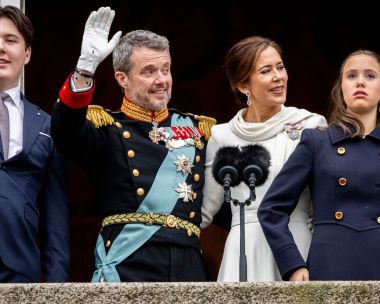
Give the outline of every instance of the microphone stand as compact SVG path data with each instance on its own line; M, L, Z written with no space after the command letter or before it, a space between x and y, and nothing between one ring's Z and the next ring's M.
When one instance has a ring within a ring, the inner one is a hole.
M256 197L255 192L255 184L252 188L250 184L250 195L249 199L245 200L244 202L240 202L239 200L231 198L231 189L225 190L225 202L230 203L232 200L233 206L240 206L240 245L239 268L239 282L247 282L247 260L245 252L245 206L250 206L251 202L255 200Z
M215 158L216 160L213 167L213 174L217 182L223 186L224 190L224 201L240 208L240 245L239 268L239 282L247 282L247 260L245 252L245 206L249 206L256 198L255 187L263 184L269 173L270 159L270 154L263 146L255 144L241 147L241 151L236 147L224 147L219 150ZM249 186L250 193L249 198L242 202L231 197L231 186L237 185L242 181Z

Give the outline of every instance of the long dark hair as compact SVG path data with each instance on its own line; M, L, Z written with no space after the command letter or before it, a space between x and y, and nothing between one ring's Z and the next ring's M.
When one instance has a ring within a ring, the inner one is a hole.
M364 127L361 121L357 118L351 114L347 112L347 108L346 103L343 97L342 86L343 73L343 69L348 60L353 57L359 55L365 55L373 57L378 63L380 66L380 55L373 51L364 49L360 49L350 54L343 62L340 69L340 74L333 87L330 95L331 103L330 101L329 120L330 124L334 124L342 128L345 133L349 133L353 137L359 136L360 137L364 136ZM379 124L379 113L377 116L377 124Z

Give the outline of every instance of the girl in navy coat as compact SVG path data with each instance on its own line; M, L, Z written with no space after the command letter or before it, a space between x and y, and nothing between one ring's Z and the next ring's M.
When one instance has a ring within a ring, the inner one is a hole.
M332 102L329 127L325 129L307 129L303 131L301 141L269 189L258 211L258 216L266 237L269 243L283 279L294 281L321 280L380 280L380 129L378 124L379 119L380 81L380 56L369 50L359 50L349 55L342 64L339 77L332 90L331 97ZM304 261L288 228L289 216L295 208L301 193L306 186L310 187L313 202L314 222L314 232L307 262Z

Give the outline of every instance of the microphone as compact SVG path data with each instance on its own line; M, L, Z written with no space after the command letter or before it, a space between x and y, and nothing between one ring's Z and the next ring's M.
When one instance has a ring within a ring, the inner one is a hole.
M231 199L230 192L230 187L233 187L237 185L241 182L241 176L239 168L240 168L240 163L241 153L238 147L228 147L228 146L219 149L216 154L214 160L213 164L212 173L216 181L223 186L225 193L225 201L229 203Z
M268 177L269 173L270 159L270 155L267 149L262 146L257 144L253 144L242 147L240 166L242 170L242 177L243 181L247 184L251 192L250 201L254 201L256 197L255 192L255 187L261 186L265 182Z
M238 147L231 147L227 146L219 149L216 154L214 160L212 171L212 173L216 181L223 186L225 190L231 187L238 185L241 181L241 177L239 171L239 164L241 156L241 153Z

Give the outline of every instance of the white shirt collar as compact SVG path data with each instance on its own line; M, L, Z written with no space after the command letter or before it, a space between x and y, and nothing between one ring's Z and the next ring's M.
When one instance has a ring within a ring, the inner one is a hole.
M23 106L21 99L21 94L20 87L18 86L13 88L12 88L3 92L7 93L10 96L14 102L16 106L19 110L22 110Z

